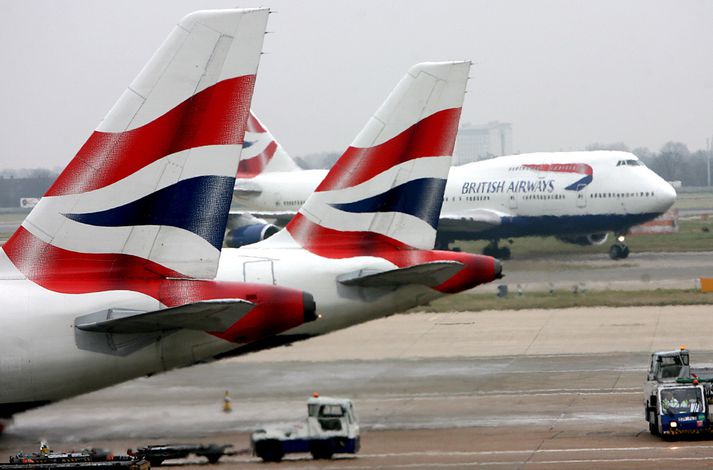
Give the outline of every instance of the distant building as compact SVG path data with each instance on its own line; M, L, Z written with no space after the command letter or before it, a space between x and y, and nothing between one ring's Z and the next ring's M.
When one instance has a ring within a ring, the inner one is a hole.
M512 123L503 123L496 121L492 121L485 125L476 126L472 126L468 123L459 129L456 141L454 164L462 164L503 155L509 155L513 153L512 129Z

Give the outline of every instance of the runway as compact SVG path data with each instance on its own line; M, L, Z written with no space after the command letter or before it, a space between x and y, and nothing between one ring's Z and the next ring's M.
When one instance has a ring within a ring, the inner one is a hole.
M261 424L300 420L305 416L305 399L315 391L327 396L346 396L355 400L363 431L362 452L356 457L317 463L304 456L291 457L279 468L431 468L436 467L553 468L648 468L713 460L713 441L665 442L650 436L642 416L642 387L649 351L688 345L697 364L713 362L711 306L604 309L605 308L466 313L397 315L294 345L142 379L19 415L0 441L0 455L34 447L41 436L58 448L97 445L119 450L152 442L181 441L226 442L246 451L250 432ZM246 453L226 458L222 469L263 465ZM230 390L235 410L229 414L221 412L223 391Z

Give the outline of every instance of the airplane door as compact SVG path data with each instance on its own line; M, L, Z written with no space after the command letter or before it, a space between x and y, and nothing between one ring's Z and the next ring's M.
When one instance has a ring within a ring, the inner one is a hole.
M273 261L268 259L258 259L256 260L246 261L243 265L244 282L252 282L275 285Z
M518 206L516 196L515 194L510 194L509 197L509 208L512 209L517 209Z
M581 208L585 208L586 206L586 185L580 185L577 192L577 198L576 203L577 207Z

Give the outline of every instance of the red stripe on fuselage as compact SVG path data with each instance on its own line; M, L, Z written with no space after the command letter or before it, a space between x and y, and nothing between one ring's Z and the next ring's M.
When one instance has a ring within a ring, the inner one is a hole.
M79 193L97 189L121 180L153 162L180 151L200 146L242 144L255 80L254 74L224 80L194 95L166 113L145 125L125 132L111 133L95 131L47 192L45 196L55 196Z
M272 140L263 151L257 155L248 159L241 159L238 167L237 178L252 178L261 173L273 157L277 148L277 143Z
M593 170L590 165L582 163L555 163L553 164L523 164L523 167L538 171L551 172L574 173L588 175L593 175Z
M365 148L349 147L332 168L326 177L318 187L316 191L327 191L348 188L368 180L394 166L407 161L422 157L451 156L453 151L457 132L461 108L452 108L437 112L423 119L384 143L371 147Z
M298 243L310 252L322 257L332 259L341 259L362 256L370 256L386 259L400 268L436 261L448 260L461 262L465 265L462 270L434 289L444 293L455 293L494 280L495 272L494 258L487 256L436 250L419 250L387 236L373 232L333 230L314 223L299 212L287 226L287 230Z

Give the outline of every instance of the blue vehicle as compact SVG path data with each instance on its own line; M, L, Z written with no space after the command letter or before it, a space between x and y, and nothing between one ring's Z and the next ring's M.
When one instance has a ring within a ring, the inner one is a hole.
M688 434L713 433L713 416L710 411L713 403L713 395L711 388L713 369L691 369L689 351L682 348L672 351L656 352L652 354L647 383L644 388L645 396L645 414L651 434L668 438Z

